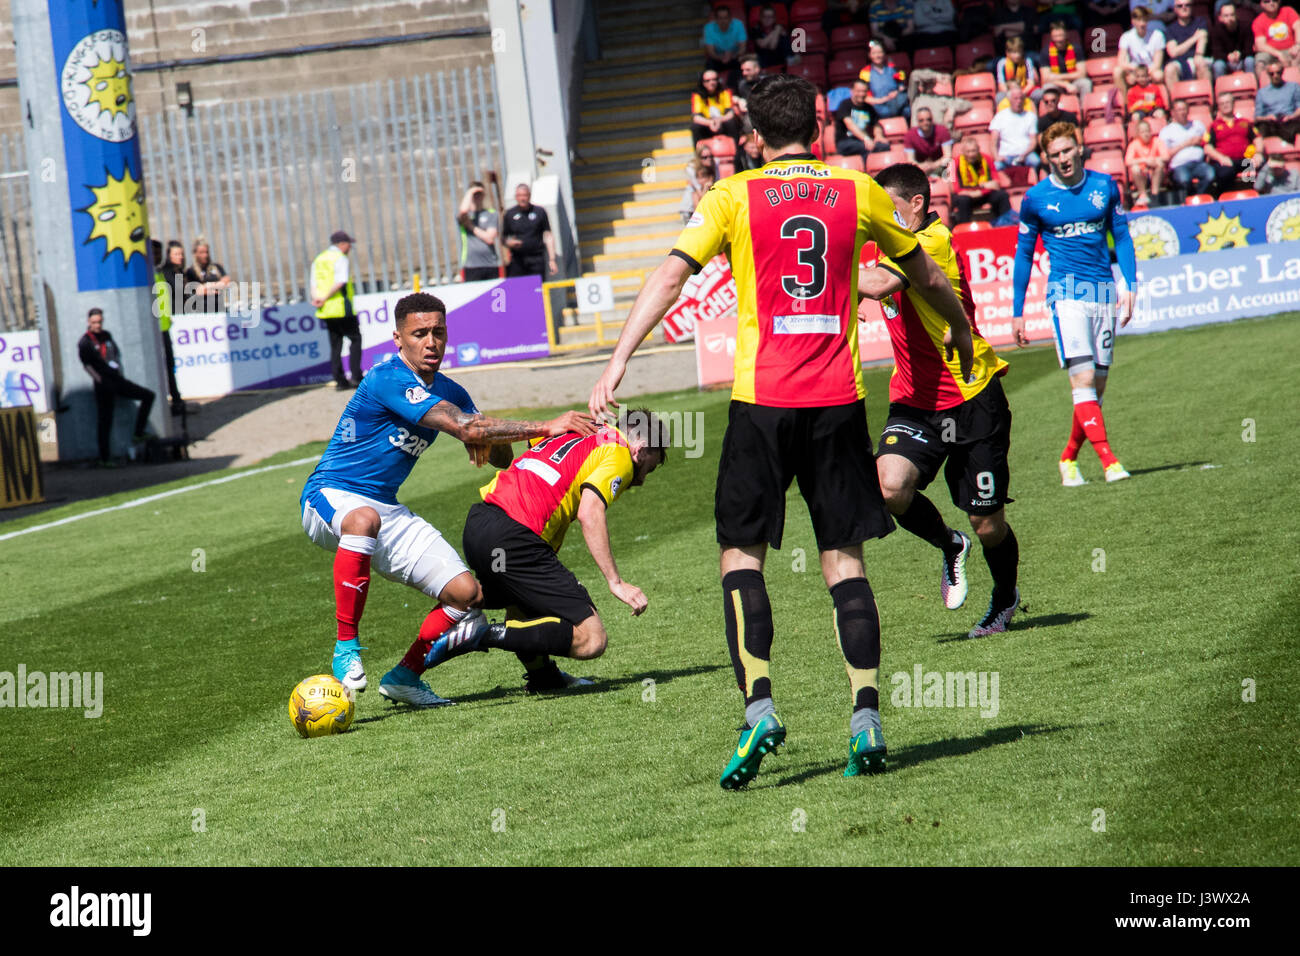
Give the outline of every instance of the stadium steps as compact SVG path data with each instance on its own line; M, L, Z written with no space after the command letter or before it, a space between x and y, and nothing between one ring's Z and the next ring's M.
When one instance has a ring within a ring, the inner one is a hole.
M693 154L689 125L689 99L703 65L700 38L706 14L697 0L597 0L596 19L602 58L586 63L577 142L572 167L583 271L615 272L657 266L681 230L680 203L685 184L685 170ZM620 308L628 305L641 286L640 277L615 280L615 299Z

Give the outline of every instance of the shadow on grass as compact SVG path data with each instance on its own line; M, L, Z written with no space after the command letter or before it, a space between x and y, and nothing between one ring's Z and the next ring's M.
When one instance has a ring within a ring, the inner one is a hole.
M609 678L597 678L592 685L574 688L559 693L538 695L539 700L554 697L572 698L619 690L632 685L641 686L646 679L653 680L656 685L668 684L675 679L696 676L722 669L728 665L717 664L693 666L672 670L654 670L626 676ZM493 702L504 703L511 698L520 698L526 696L522 683L513 687L498 685L491 690L453 697L454 704ZM385 707L383 712L354 720L354 726L381 721L391 717L423 713L428 710L439 711L445 707L418 709L404 704L395 704Z
M1042 627L1049 627L1071 624L1090 619L1093 615L1086 612L1075 613L1061 612L1013 619L1006 633L1015 636L1016 632ZM983 637L969 637L967 633L932 635L936 642L941 643L972 641L990 641L1000 635L990 635Z
M1171 470L1182 470L1192 468L1197 468L1210 463L1205 461L1191 461L1193 462L1175 463L1145 468L1134 468L1129 470L1130 476L1137 476Z
M1012 743L1028 737L1074 729L1070 726L1035 725L1017 725L989 730L982 734L958 738L950 738L889 751L887 772L894 772L937 759L967 756L992 747ZM797 773L783 777L769 786L778 787L801 783L829 774L842 774L846 761L837 761L811 766Z

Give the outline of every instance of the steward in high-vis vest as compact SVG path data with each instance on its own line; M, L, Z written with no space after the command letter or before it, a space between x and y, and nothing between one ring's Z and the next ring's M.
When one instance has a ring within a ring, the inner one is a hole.
M350 277L348 254L354 240L346 231L338 230L329 237L332 244L315 259L312 269L311 303L316 309L316 316L324 323L329 336L331 369L334 382L339 389L354 388L361 380L362 345L359 324L353 309L354 287ZM344 375L341 355L344 336L350 341L349 363L350 378Z
M168 281L168 274L163 268L163 246L159 240L151 240L151 245L155 267L153 292L155 297L154 310L158 318L163 341L169 394L172 414L180 414L184 409L175 376L175 364L173 346L169 330L172 324L171 291Z

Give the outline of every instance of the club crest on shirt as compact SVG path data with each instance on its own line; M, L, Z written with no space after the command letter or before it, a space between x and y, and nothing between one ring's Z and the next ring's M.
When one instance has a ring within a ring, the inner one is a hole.
M1094 190L1089 197L1091 203L1095 208L1099 210L1103 209L1106 203L1106 199L1103 193L1098 190Z
M427 400L430 396L428 392L422 387L418 386L413 386L406 389L405 394L408 401L413 404L418 404Z

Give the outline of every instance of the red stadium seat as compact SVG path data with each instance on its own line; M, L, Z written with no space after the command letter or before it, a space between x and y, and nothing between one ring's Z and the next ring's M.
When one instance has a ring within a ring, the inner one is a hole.
M893 145L888 152L875 152L868 155L866 161L866 172L871 173L877 172L885 167L899 163L907 162L906 152L901 145Z
M1241 118L1254 121L1255 115L1255 102L1253 98L1234 100L1234 111L1235 115Z
M777 2L779 3L772 3L773 10L776 22L788 28L790 23L787 11L786 4ZM758 26L761 18L762 6L755 6L750 8L748 19L749 25L752 28Z
M1110 93L1110 90L1088 92L1083 96L1081 105L1082 113L1081 120L1086 123L1093 119L1104 118Z
M729 158L734 157L736 150L736 145L735 141L732 137L725 135L719 135L701 141L708 144L714 157L719 158Z
M1199 121L1208 129L1213 121L1213 113L1208 105L1198 104L1189 108L1189 119L1193 121Z
M947 73L952 73L954 66L954 62L951 49L944 47L939 48L924 48L916 50L912 58L912 65L915 70L924 68Z
M993 110L986 105L976 105L970 110L956 117L953 124L954 128L959 131L986 131L993 117Z
M826 0L795 0L789 6L789 22L796 23L815 22L820 25L821 18L827 7Z
M1167 120L1151 116L1146 118L1152 130L1153 136L1158 136L1160 131L1167 124ZM1129 121L1127 128L1127 137L1130 142L1137 137L1137 128L1140 120L1135 118Z
M1099 150L1111 147L1123 149L1126 145L1126 137L1123 124L1118 122L1106 123L1102 120L1090 124L1083 129L1083 142L1085 146Z
M1118 58L1112 54L1087 60L1084 64L1086 75L1092 80L1094 89L1108 88L1113 86L1113 77L1114 71L1118 64Z
M996 97L996 81L992 73L975 73L956 77L954 83L954 95L975 103L983 102L992 107Z
M1108 150L1099 153L1091 157L1084 165L1087 169L1103 173L1111 176L1119 182L1125 188L1127 184L1127 173L1122 152Z
M1279 137L1271 136L1263 139L1263 149L1266 155L1271 156L1276 155L1281 156L1289 160L1300 159L1300 148L1293 142L1289 142Z
M1255 189L1247 189L1235 190L1221 194L1219 198L1219 202L1225 202L1255 198L1260 195Z
M846 51L836 54L834 59L827 66L827 77L831 86L849 85L857 80L862 69L866 62L866 53L864 49L857 51Z
M1255 75L1244 71L1240 71L1219 77L1215 82L1214 87L1215 97L1225 92L1231 92L1236 99L1254 98L1258 85Z
M957 235L966 233L990 230L994 228L990 222L984 221L973 221L965 223L959 224L952 228L953 235Z
M762 68L762 72L765 74L782 74L786 73L786 68L785 64L775 64Z
M827 120L829 115L827 109L825 94L819 92L817 95L815 108L817 117L820 122L824 124Z
M1106 57L1116 57L1119 49L1119 38L1128 28L1127 22L1123 24L1106 24L1101 27L1103 34L1103 50ZM1089 31L1091 37L1092 31Z
M848 48L862 48L866 46L870 38L870 29L864 24L852 24L844 26L837 27L832 30L830 37L831 48L837 51Z
M1288 67L1284 69L1283 76L1284 81L1300 83L1300 67Z
M746 14L744 0L714 0L711 4L712 10L715 12L722 7L726 7L730 9L733 19L739 20L743 25L746 21Z
M955 63L956 68L961 69L970 68L977 60L994 57L995 52L992 35L986 35L974 39L966 43L956 46Z
M1080 100L1078 96L1074 94L1065 94L1060 97L1059 108L1064 111L1070 112L1078 116L1081 110Z
M823 153L823 158L828 159L836 154L837 150L835 135L835 123L829 120L824 127L820 138L820 142Z
M1187 197L1184 201L1184 205L1191 206L1210 204L1216 202L1213 196L1205 194L1196 194Z
M943 179L931 180L931 198L932 202L939 199L946 201L950 200L951 196L951 187L949 183Z
M786 73L793 75L802 76L820 88L824 88L827 84L825 60L820 54L810 54L802 57L799 63L787 66Z
M843 168L855 170L861 172L865 171L862 157L856 155L852 156L838 155L834 155L827 160L827 164Z
M992 134L986 131L976 132L966 131L961 137L973 136L979 144L982 152L991 156L993 152L993 147ZM954 157L958 154L955 146L952 152Z
M880 119L880 125L885 137L889 142L901 145L908 129L908 121L902 117L889 117Z
M1208 81L1200 80L1187 80L1174 83L1170 90L1171 102L1182 100L1187 101L1189 107L1202 104L1208 107L1212 105L1213 99L1213 93L1211 85Z
M826 35L819 26L801 26L795 28L802 31L802 39L804 46L804 52L808 54L826 54L830 51L831 46ZM800 39L792 34L792 40Z

